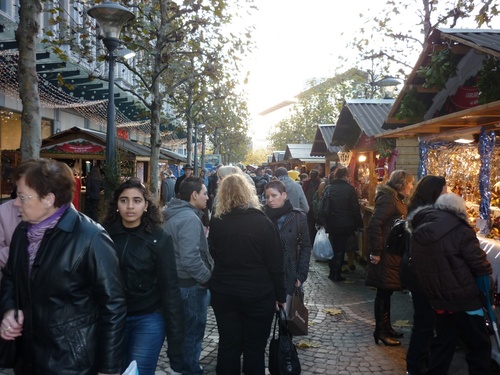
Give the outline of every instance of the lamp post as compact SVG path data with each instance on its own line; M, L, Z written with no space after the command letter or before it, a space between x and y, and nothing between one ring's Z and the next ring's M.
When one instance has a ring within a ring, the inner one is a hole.
M197 176L198 176L198 166L197 153L198 133L198 129L202 129L206 126L203 124L199 124L195 125L195 133L194 152L194 175Z
M118 173L116 154L116 139L115 116L114 87L114 68L115 62L113 53L120 43L119 38L122 27L128 22L134 19L135 15L126 8L116 3L109 2L105 2L89 9L86 14L95 19L101 30L103 37L103 43L109 52L108 65L109 63L107 120L106 139L106 168L105 181L106 179L105 193L106 199L110 198Z

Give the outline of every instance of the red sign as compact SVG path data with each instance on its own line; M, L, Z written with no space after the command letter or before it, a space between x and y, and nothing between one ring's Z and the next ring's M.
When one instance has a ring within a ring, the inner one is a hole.
M103 146L86 141L77 141L73 142L70 142L53 146L53 147L41 151L56 154L68 153L75 154L104 154L104 148Z
M354 149L358 151L374 150L376 142L376 140L374 136L372 136L368 137L365 133L362 133L361 136L355 146Z
M458 109L465 109L473 107L479 105L479 91L478 87L470 86L460 86L457 90L456 94L450 98L452 102L456 107Z

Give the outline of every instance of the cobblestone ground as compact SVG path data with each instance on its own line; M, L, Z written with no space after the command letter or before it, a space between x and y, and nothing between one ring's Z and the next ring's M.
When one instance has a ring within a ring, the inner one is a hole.
M392 317L393 325L402 325L395 328L405 333L401 347L386 347L381 344L375 345L373 338L374 321L373 316L373 305L375 290L364 285L364 267L357 265L357 271L343 274L348 278L345 282L335 283L327 279L328 269L327 263L315 262L312 258L308 282L304 283L306 303L309 310L309 336L293 338L297 346L306 346L298 349L303 375L321 374L332 375L353 375L370 374L399 375L405 374L405 356L411 330L412 310L410 296L403 292L395 292L392 298ZM210 308L201 361L207 375L215 375L218 336L216 324L213 313ZM464 358L464 354L458 347L449 374L463 375L468 373ZM169 365L166 350L161 353L156 375L168 374ZM0 375L13 375L11 370L0 370ZM338 314L331 315L332 309Z

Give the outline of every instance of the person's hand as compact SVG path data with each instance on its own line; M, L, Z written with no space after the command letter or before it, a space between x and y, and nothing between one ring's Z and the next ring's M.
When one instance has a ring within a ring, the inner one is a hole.
M7 311L4 315L4 317L0 326L0 336L5 340L13 340L17 337L21 336L23 327L24 319L24 313L20 310L17 311L17 319L16 316L16 311L13 309Z
M300 280L297 279L295 285L296 287L300 287L302 284L300 281Z
M281 303L277 301L276 302L276 311L280 311L279 310L280 305L286 312L286 301L285 303Z
M371 263L376 265L377 264L380 262L380 256L370 255L370 259Z

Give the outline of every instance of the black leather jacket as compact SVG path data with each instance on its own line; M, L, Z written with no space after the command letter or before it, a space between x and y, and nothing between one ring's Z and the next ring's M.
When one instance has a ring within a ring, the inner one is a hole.
M113 243L101 226L97 225L84 215L78 213L71 205L54 228L47 230L34 260L31 275L28 269L28 256L27 223L23 222L17 227L13 235L8 262L3 272L0 308L1 314L17 307L24 312L23 334L18 340L24 369L23 374L46 375L94 375L98 373L120 373L126 308L122 282L118 268L118 261Z
M171 236L160 227L156 227L151 234L144 231L144 224L132 229L125 229L119 219L106 227L116 246L119 259L121 272L124 280L128 315L147 314L156 311L162 311L164 315L169 355L181 355L184 336L184 316L182 299L179 287L173 241Z

